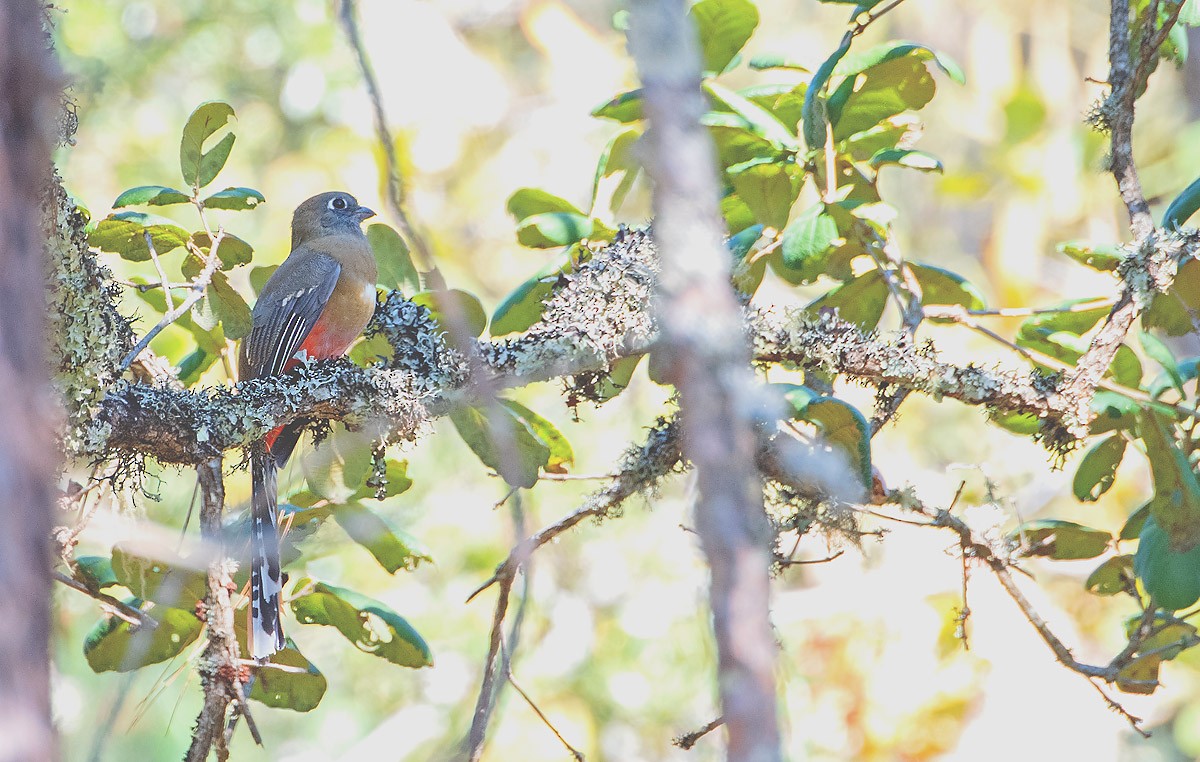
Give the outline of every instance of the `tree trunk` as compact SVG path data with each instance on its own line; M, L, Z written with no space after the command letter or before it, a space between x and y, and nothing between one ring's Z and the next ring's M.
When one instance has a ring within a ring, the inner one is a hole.
M41 220L51 172L51 149L55 139L61 90L57 66L50 54L42 24L43 5L35 0L6 0L0 4L0 543L0 740L0 760L46 760L56 758L56 740L50 712L49 668L51 535L54 481L59 453L53 435L54 404L44 352L46 271Z

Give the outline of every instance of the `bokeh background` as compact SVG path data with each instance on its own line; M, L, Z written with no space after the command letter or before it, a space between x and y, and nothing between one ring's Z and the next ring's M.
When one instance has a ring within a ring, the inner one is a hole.
M970 651L953 637L961 580L953 536L889 525L887 537L849 548L833 563L795 568L777 580L774 605L787 747L794 760L1038 759L1177 760L1200 758L1200 657L1191 652L1165 666L1164 689L1150 698L1121 697L1155 734L1144 741L1079 677L1063 670L985 571L970 578ZM268 202L253 213L224 213L223 224L256 247L256 265L284 258L291 210L305 196L344 187L381 210L380 153L362 81L325 0L61 0L51 15L81 121L75 144L58 155L68 190L98 218L127 186L177 183L178 131L198 102L221 98L237 109L237 145L218 183L259 188ZM1073 239L1124 241L1126 222L1110 177L1103 173L1105 140L1087 129L1082 117L1103 91L1108 17L1103 3L1082 2L910 0L873 27L861 45L901 37L925 43L959 61L968 76L963 88L940 76L919 147L943 159L944 176L895 171L884 181L885 197L900 208L897 236L907 256L965 274L998 306L1036 305L1114 292L1114 281L1054 253L1055 243ZM538 186L586 207L597 157L616 126L589 116L589 110L637 82L609 0L362 0L361 25L406 170L411 209L452 285L473 291L489 310L551 255L518 246L504 200L521 186ZM238 760L448 759L469 726L492 615L492 594L464 603L520 535L574 509L588 482L548 482L497 508L508 489L479 463L448 425L440 422L406 453L415 485L380 510L428 546L436 562L392 577L331 525L304 546L310 572L384 600L411 621L435 651L435 667L411 672L357 651L329 628L290 627L289 633L330 681L323 703L308 715L258 708L267 750L256 749L240 730L233 755ZM514 675L564 736L592 760L707 760L722 758L715 737L680 752L669 741L717 716L705 600L706 574L689 516L690 480L684 475L651 498L630 501L621 518L579 528L536 555ZM979 410L914 397L875 442L875 462L891 487L910 482L931 503L945 505L965 480L961 504L1008 522L1053 516L1115 530L1149 495L1145 464L1129 456L1113 489L1094 505L1071 498L1072 458L1056 471L1038 445L988 426ZM201 697L191 657L125 675L93 674L82 657L81 640L100 614L90 598L59 590L54 701L66 759L171 759L184 750ZM1200 68L1162 66L1140 104L1135 143L1147 195L1166 201L1200 174ZM520 391L519 398L560 426L575 446L578 474L605 474L661 409L668 394L639 372L627 392L601 408L567 409L555 384ZM1029 564L1037 582L1022 583L1044 615L1080 658L1105 662L1120 646L1129 604L1085 594L1081 583L1096 562ZM759 0L763 21L747 52L782 52L815 68L840 40L846 8L802 0ZM117 502L95 519L78 552L102 552L147 520L179 527L192 493L193 472L152 466L145 497ZM564 748L511 689L501 699L485 759L534 761L567 759ZM926 326L921 329L952 358L1016 364L1012 353L959 327ZM189 350L187 333L172 328L153 346L175 362ZM640 186L623 208L623 221L639 225L650 217L647 190ZM249 487L241 471L229 476L230 503L244 506ZM768 281L758 301L803 299L792 290ZM801 547L813 559L838 550L813 537ZM768 79L743 68L727 76L734 86ZM1010 334L1017 322L996 319L990 328ZM867 405L864 391L849 389L846 397ZM233 281L252 297L244 273Z

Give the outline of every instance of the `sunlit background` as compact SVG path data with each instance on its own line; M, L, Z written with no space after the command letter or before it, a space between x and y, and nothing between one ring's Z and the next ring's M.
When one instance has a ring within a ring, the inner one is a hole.
M1164 668L1164 689L1151 698L1120 697L1155 735L1143 741L1082 678L1063 669L984 569L971 574L969 652L953 637L962 577L953 536L888 524L888 534L827 564L795 568L777 581L774 605L786 746L793 760L1012 759L1167 760L1200 758L1200 663L1195 648ZM237 144L219 183L259 188L268 203L252 213L224 213L221 223L256 247L256 265L285 257L291 209L310 194L339 187L382 210L379 148L362 82L329 3L319 0L63 0L54 16L81 121L75 144L58 157L69 191L98 218L127 186L177 183L178 132L201 100L224 99L237 109ZM901 210L897 233L905 255L966 274L998 306L1032 305L1113 293L1115 281L1055 254L1055 243L1076 238L1115 243L1127 236L1123 210L1103 166L1106 144L1082 122L1106 75L1107 13L1102 3L908 1L870 30L864 45L900 36L925 43L959 61L968 76L963 88L940 76L919 147L943 159L944 176L895 172L884 181L885 196ZM504 202L515 189L536 185L586 207L598 153L617 128L588 111L636 82L610 2L549 0L363 0L360 21L406 170L411 209L452 285L473 291L489 310L550 256L518 246ZM409 671L354 650L333 629L290 626L289 633L330 681L323 703L309 714L257 708L267 748L259 751L239 729L235 760L442 759L450 757L469 726L487 644L494 594L465 603L516 538L572 510L594 482L545 482L520 498L521 530L504 483L489 474L448 425L439 423L407 453L415 485L380 510L428 546L436 563L391 577L335 527L326 527L304 547L312 573L373 595L408 618L434 650L433 668ZM705 760L722 759L717 733L684 753L669 742L716 717L713 653L705 608L706 575L689 514L691 483L685 475L601 525L586 524L536 554L514 676L567 740L593 760ZM1009 527L1021 519L1055 516L1115 531L1149 493L1144 464L1128 457L1115 489L1086 507L1071 498L1072 460L1053 472L1041 447L987 425L977 409L914 397L875 442L874 461L891 487L910 482L929 503L946 505L965 480L960 506ZM200 701L194 657L124 675L92 673L82 657L81 641L100 613L91 599L60 589L54 701L67 759L170 759L183 754ZM1140 102L1135 146L1148 196L1169 198L1200 174L1200 76L1163 65ZM519 398L559 425L575 445L577 474L609 473L628 442L637 441L669 395L639 372L628 392L601 408L567 409L555 384L520 391ZM1105 663L1121 645L1130 604L1086 595L1081 584L1096 562L1028 564L1037 581L1021 580L1036 606L1081 659ZM802 0L760 0L763 22L747 50L784 53L815 69L839 41L846 8ZM162 500L114 506L96 519L78 552L105 552L144 515L178 528L192 494L193 472L154 467L147 488ZM563 745L513 690L507 690L494 719L486 760L567 759ZM1016 363L1013 353L960 327L922 327L951 358ZM188 351L189 334L171 328L154 345L174 362ZM640 187L622 209L630 225L649 220L648 193ZM228 476L230 501L241 507L249 494L244 471ZM836 552L815 537L802 546L810 559ZM728 76L735 86L769 77L742 69ZM768 282L759 300L796 298ZM868 407L869 393L851 388L846 397ZM990 328L1010 334L1017 322L996 319Z

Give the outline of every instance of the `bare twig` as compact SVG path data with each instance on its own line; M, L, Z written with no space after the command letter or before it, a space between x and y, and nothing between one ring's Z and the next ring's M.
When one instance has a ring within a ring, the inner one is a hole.
M538 706L516 681L510 667L510 660L505 658L505 676L506 680L551 731L577 762L584 762L585 758L583 754L568 742L562 734L546 716ZM503 641L500 648L504 650Z
M214 747L219 761L229 758L226 737L226 715L231 703L235 703L244 716L255 742L261 745L261 738L250 714L243 687L249 672L242 666L234 626L234 614L231 593L235 588L231 578L233 563L221 553L209 565L204 611L208 642L198 667L204 692L204 703L195 725L192 741L185 758L186 762L203 762ZM222 515L224 504L224 490L221 458L215 458L197 468L201 494L200 527L205 540L223 546Z
M927 507L910 496L897 493L894 497L896 501L931 520L925 525L949 529L957 534L965 563L968 558L983 562L990 568L999 583L1048 647L1060 664L1092 681L1099 680L1109 684L1130 682L1121 678L1122 671L1138 659L1153 655L1157 651L1164 652L1200 643L1200 637L1190 636L1179 643L1168 644L1146 652L1141 651L1143 645L1158 633L1182 620L1172 616L1166 618L1154 606L1148 606L1125 647L1104 666L1078 661L1067 646L1057 637L1016 584L1010 571L1017 568L1006 551L998 551L987 539L976 533L963 521L946 510ZM1140 719L1129 713L1102 690L1100 691L1108 706L1125 717L1140 734ZM1147 681L1146 687L1154 687L1158 681ZM964 613L968 612L964 588Z
M217 251L224 236L224 231L219 231L209 237L210 245L209 253L204 257L204 267L190 285L191 293L176 307L167 311L160 320L133 348L122 360L119 367L123 370L129 367L138 356L160 332L177 320L203 298L220 261Z
M356 17L356 0L339 0L338 17L352 49L372 106L372 111L377 138L386 160L387 199L390 211L400 227L403 235L416 255L418 267L422 278L427 280L426 287L436 290L444 290L446 286L429 246L412 222L406 211L406 192L396 153L394 140L389 128L378 82L360 33Z
M497 668L503 634L504 621L508 606L513 577L509 575L498 579L499 586L489 639L489 648L484 666L482 683L473 714L471 727L466 740L465 758L471 762L477 762L481 758L488 728L494 706L497 678L500 672Z
M144 626L152 629L158 626L158 622L146 613L123 602L108 594L90 589L83 583L58 571L51 571L52 576L55 580L96 600L108 611L133 625Z
M694 747L697 742L706 735L724 724L724 717L717 717L697 730L682 734L672 740L672 744L677 747L686 751Z
M653 488L658 481L673 470L680 461L678 426L674 421L663 419L651 429L644 443L630 449L616 475L608 486L590 496L581 507L562 519L540 530L516 545L490 578L477 588L468 598L468 602L495 584L498 588L488 653L485 659L482 685L477 699L471 728L464 742L466 760L478 760L482 752L495 700L504 621L507 614L512 586L519 571L536 549L553 540L587 518L606 515L634 494Z

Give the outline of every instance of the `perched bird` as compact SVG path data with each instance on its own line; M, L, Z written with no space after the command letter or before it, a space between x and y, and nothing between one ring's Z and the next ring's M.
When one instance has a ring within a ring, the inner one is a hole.
M303 362L340 357L363 331L372 316L376 302L377 264L360 223L376 214L347 193L336 191L312 196L297 207L292 220L291 253L264 286L252 314L252 329L242 342L239 360L240 378L247 379L284 373ZM251 561L251 621L249 643L252 656L261 663L285 644L280 618L281 573L277 517L277 470L287 462L307 421L299 420L273 430L252 450Z

